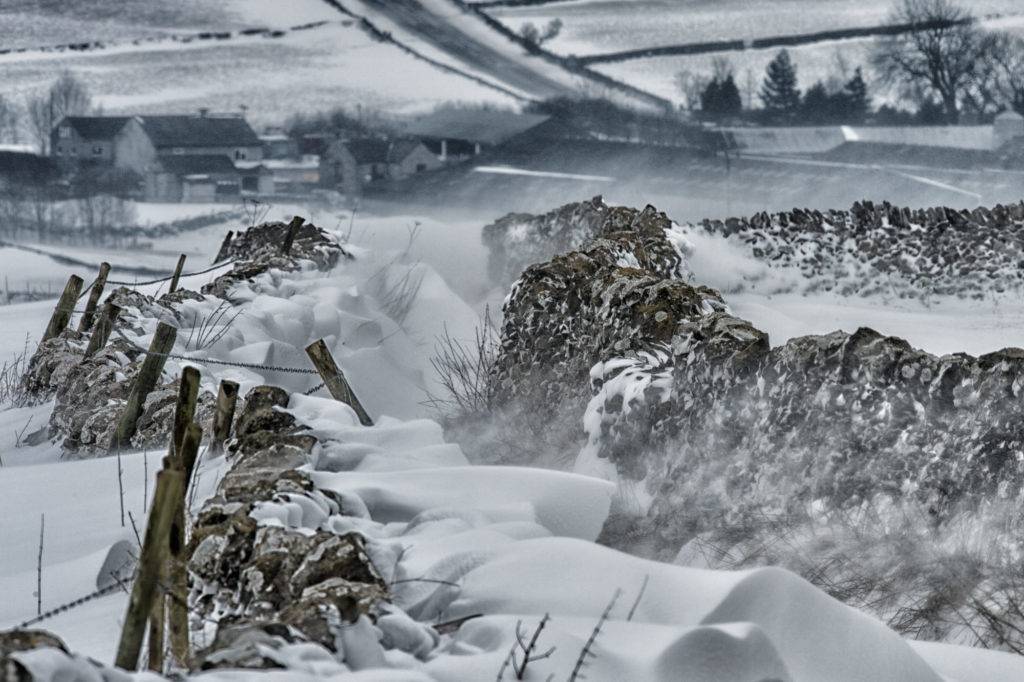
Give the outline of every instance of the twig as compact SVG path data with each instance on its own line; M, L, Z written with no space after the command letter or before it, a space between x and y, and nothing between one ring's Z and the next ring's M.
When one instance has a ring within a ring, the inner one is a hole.
M585 664L588 657L596 657L592 650L593 645L603 625L607 620L614 606L623 591L617 588L611 599L598 621L582 649L569 678L569 682L575 682L580 679L580 674Z
M626 620L631 621L639 605L647 587L651 576L648 573L644 578L641 588L629 612Z
M550 657L556 649L556 647L550 647L545 653L537 655L533 654L541 632L550 618L549 614L545 613L535 630L529 643L525 644L523 641L523 634L521 630L522 621L517 621L516 630L516 645L523 650L523 658L521 662L516 661L516 651L514 646L512 652L512 663L516 676L516 680L523 680L528 664L536 661L545 659Z
M119 447L116 454L117 458L117 471L119 488L120 514L121 526L125 528L125 513L124 500L123 477L123 472L121 454L120 448Z
M37 588L36 592L37 602L37 616L42 615L41 604L42 565L44 540L45 514L41 514L39 543L37 563Z

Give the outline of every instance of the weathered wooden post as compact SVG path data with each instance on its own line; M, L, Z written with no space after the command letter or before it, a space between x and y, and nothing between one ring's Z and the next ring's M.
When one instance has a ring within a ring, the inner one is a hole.
M118 306L108 301L103 308L98 321L90 335L89 342L83 358L89 358L105 346L114 327L117 317L122 309Z
M157 592L161 568L166 562L171 526L177 503L180 499L184 485L184 475L181 471L165 468L158 474L153 503L146 529L135 581L133 585L114 664L122 669L134 671L138 666L139 656L146 627ZM151 642L151 648L160 645Z
M281 250L282 255L289 255L296 235L298 230L305 221L301 216L294 216L290 222L287 231Z
M365 426L373 426L373 421L365 410L356 396L323 340L321 339L306 347L306 351L331 394L336 400L346 403L355 411L361 424Z
M172 350L176 337L177 328L161 322L158 326L146 356L143 361L129 395L125 406L111 439L110 450L116 451L128 445L136 431L138 418L141 414L146 397L153 390L161 375L166 359L166 355Z
M59 300L41 340L43 342L55 337L65 330L70 320L84 281L76 275L71 275Z
M233 239L234 233L233 231L228 231L217 253L214 263L215 264L227 259L230 247Z
M182 444L192 423L196 407L200 381L200 373L195 367L187 366L182 372L174 417L173 418L166 461L175 469L185 473L185 491L187 491L191 467L184 464L181 458ZM162 673L164 666L164 653L163 648L165 624L169 624L172 652L175 647L175 613L174 599L168 595L158 595L151 612L150 621L150 630L149 669ZM180 503L176 511L169 542L170 552L169 562L162 576L172 578L170 589L176 591L173 580L177 576L173 564L177 553L175 549L183 544L183 515Z
M186 259L186 254L180 254L168 291L168 293L172 293L177 290L179 282Z
M185 366L180 379L179 390L169 443L168 452L168 457L177 457L187 428L192 423L197 403L200 381L200 373L198 369L192 366Z
M103 262L100 266L98 275L91 288L86 307L79 324L78 329L79 332L88 332L92 327L96 309L100 298L103 292L111 266L107 262Z
M211 440L209 450L210 456L217 456L223 453L225 444L229 437L233 421L239 387L238 383L227 380L221 380L213 422Z
M170 560L168 565L170 578L170 593L166 601L170 646L173 661L179 666L188 667L191 657L188 619L187 596L188 592L187 569L182 553L186 543L185 529L187 521L185 512L188 502L188 493L203 433L198 424L193 422L188 424L183 435L180 447L175 457L175 465L180 466L185 478L185 482L172 526L170 540Z

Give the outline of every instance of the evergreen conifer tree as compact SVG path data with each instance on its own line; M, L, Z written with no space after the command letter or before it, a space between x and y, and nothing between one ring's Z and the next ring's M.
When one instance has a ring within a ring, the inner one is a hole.
M760 95L766 111L772 114L792 115L798 111L801 105L801 97L797 85L797 79L796 68L792 62L788 51L782 49L769 64L766 70L766 75L761 88Z

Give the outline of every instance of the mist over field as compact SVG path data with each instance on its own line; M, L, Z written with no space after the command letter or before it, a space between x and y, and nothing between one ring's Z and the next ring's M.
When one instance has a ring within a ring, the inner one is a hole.
M1024 575L1020 566L1024 457L1024 11L1015 0L373 0L9 1L0 5L0 680L605 680L1010 682L1024 678Z

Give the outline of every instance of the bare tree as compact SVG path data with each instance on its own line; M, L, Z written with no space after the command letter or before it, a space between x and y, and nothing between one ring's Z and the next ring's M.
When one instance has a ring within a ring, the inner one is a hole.
M65 116L87 114L91 109L91 97L85 85L70 72L65 70L45 94L30 100L28 105L29 123L32 134L39 146L41 153L48 154L50 150L50 136L53 129Z
M700 108L701 98L701 94L706 88L711 79L706 76L701 74L697 74L689 70L682 70L675 75L674 79L675 83L683 98L683 106L686 110L693 111Z
M889 22L910 27L907 32L880 39L872 56L872 62L882 81L903 88L905 93L920 89L927 95L935 95L939 98L949 122L954 123L959 120L962 104L971 97L969 92L991 42L978 28L970 11L948 0L899 0Z
M996 34L992 36L991 49L988 55L986 79L981 82L988 84L986 90L991 92L998 108L1006 106L1024 115L1024 37L1007 34Z

